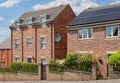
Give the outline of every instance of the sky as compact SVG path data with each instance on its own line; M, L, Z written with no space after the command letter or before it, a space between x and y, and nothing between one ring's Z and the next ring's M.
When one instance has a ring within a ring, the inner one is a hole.
M38 10L47 8L61 5L62 4L70 4L70 5L75 13L77 15L83 11L85 9L91 7L96 7L108 5L120 3L120 0L0 0L0 42L1 42L8 37L10 37L10 32L11 34L9 27L11 24L12 23L16 20L15 19L19 18L22 14L26 12Z

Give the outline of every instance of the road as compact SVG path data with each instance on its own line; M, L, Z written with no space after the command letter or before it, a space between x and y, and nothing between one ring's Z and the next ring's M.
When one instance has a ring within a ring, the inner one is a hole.
M116 79L118 80L102 80L88 81L0 81L0 83L120 83L120 79Z

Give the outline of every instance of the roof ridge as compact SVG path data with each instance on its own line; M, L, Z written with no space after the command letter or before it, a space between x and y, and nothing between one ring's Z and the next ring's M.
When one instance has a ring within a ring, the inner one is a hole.
M84 10L84 12L91 11L99 10L111 8L118 7L120 7L120 6L119 2L118 4L113 4L102 6L90 8Z

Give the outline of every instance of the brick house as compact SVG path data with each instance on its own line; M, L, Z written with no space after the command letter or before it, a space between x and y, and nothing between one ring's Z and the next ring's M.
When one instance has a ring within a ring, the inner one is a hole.
M73 11L69 5L68 4L66 5L61 5L56 7L45 9L29 12L25 13L21 16L10 26L11 32L11 42L12 54L11 52L13 62L17 61L24 62L30 62L37 63L35 62L42 63L47 63L52 59L61 59L65 57L67 52L67 31L66 27L75 17L75 15Z
M120 4L116 4L114 5L110 5L101 7L93 8L89 8L85 10L76 17L71 23L68 27L68 32L67 37L68 35L68 42L67 40L68 45L67 48L68 48L67 52L70 53L83 53L81 54L88 53L92 53L95 58L96 58L98 65L99 72L105 79L107 76L107 68L108 58L111 54L115 53L120 50L120 28L119 30L120 24Z
M1 68L5 67L9 67L11 62L11 38L9 38L5 39L1 44L0 42L0 67L3 67Z

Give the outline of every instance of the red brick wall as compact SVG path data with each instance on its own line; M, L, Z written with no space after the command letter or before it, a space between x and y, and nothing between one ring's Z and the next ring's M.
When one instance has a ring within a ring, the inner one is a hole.
M93 53L93 54L97 60L97 61L99 65L100 72L105 78L107 75L107 52L110 51L116 51L120 50L120 36L116 38L106 38L106 28L105 26L103 27L94 27L93 30L93 39L79 40L78 39L78 31L76 30L69 30L67 36L68 34L68 53L77 53L81 51L92 51ZM98 57L101 57L103 62L103 64L100 63L100 61L98 61ZM119 36L120 34L120 29L119 31Z
M67 53L67 27L76 16L75 15L70 6L68 5L57 17L54 22L54 38L55 36L58 32L61 36L61 40L58 42L55 41L54 47L55 45L54 49L55 47L54 53L55 51L54 55L56 60L57 58L60 59L65 58L65 57Z
M27 56L33 56L35 58L37 52L37 62L41 62L41 58L43 58L46 59L47 64L51 60L51 58L53 58L54 56L52 55L55 54L55 58L63 58L66 54L67 53L67 29L66 28L68 24L69 24L75 17L74 13L73 12L72 9L70 8L70 6L68 6L56 18L52 24L52 29L54 30L51 32L51 24L50 23L47 24L46 28L41 28L41 26L40 25L35 25L35 26L33 26L31 28L24 27L24 29L23 29L23 56L25 56L23 57L24 60L23 60L23 62L27 62ZM20 56L20 62L22 61L22 29L20 29L20 31L15 31L15 30L12 30L12 48L14 49L12 50L12 55L13 55L13 63L15 61L15 56ZM62 38L60 42L55 42L55 44L54 44L54 36L56 33L60 33L62 35ZM40 39L41 37L45 37L46 38L46 49L43 50L43 49L41 49L41 42L40 42ZM27 46L27 39L26 39L27 37L32 37L32 46L29 47ZM20 39L20 48L18 49L15 48L15 39ZM51 41L51 36L52 36L53 39L53 41ZM52 46L55 48L51 49ZM53 54L52 53L51 50L53 50ZM54 44L54 46L53 45L51 46L51 44ZM36 29L36 32L35 32L35 29ZM37 45L36 45L36 42L37 42ZM35 33L37 34L35 35ZM50 43L53 42L53 43ZM35 39L35 38L37 38ZM38 47L36 48L36 47ZM53 33L52 32L53 32ZM51 35L52 34L52 35ZM54 34L54 35L53 34ZM52 56L53 56L53 57ZM34 62L34 61L33 62Z
M5 67L9 67L11 62L11 50L9 50L5 49L4 52L4 57L6 58L2 59L2 50L0 50L0 68L1 66L1 62L5 62Z

